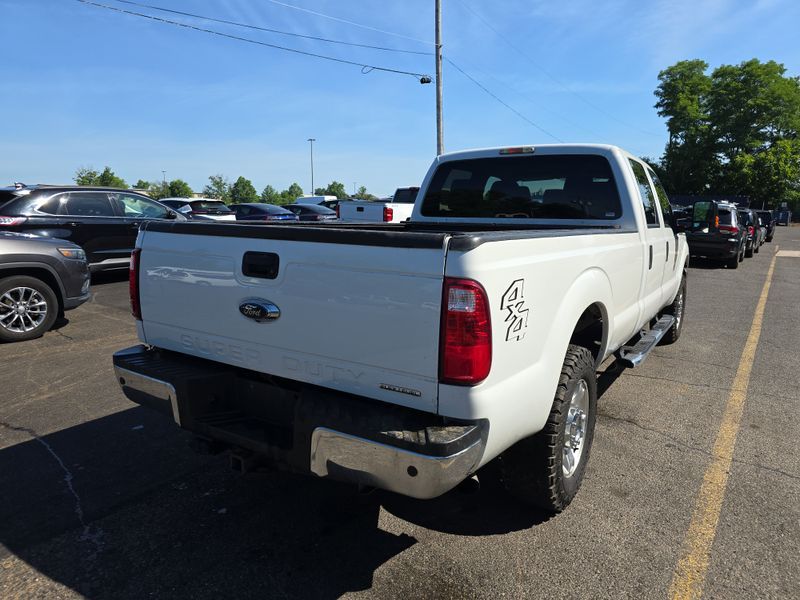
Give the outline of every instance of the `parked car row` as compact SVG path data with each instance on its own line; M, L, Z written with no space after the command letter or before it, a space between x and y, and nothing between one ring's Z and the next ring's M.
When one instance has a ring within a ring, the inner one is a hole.
M773 239L776 221L770 211L743 208L726 201L696 201L683 215L678 214L678 222L686 233L691 256L723 261L728 268L736 269L743 260L759 252L761 246Z

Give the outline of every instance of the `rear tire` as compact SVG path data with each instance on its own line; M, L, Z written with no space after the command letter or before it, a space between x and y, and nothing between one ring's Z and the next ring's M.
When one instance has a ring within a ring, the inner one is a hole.
M737 269L739 265L740 259L740 255L737 251L737 254L726 262L728 269Z
M745 248L745 257L748 258L752 258L754 252L752 244L751 246Z
M597 385L594 358L587 348L570 344L566 354L550 414L543 430L536 434L520 441L503 453L498 459L501 481L509 493L526 504L554 513L560 512L566 508L578 492L585 472L593 439L596 416L597 398Z
M680 337L684 320L685 307L687 288L687 282L685 274L681 280L680 286L675 298L671 304L663 309L662 314L666 314L674 316L676 320L658 344L660 345L669 345L675 343ZM737 268L739 263L735 263L737 265L730 268Z
M39 279L27 276L12 276L0 281L0 342L12 342L29 340L40 337L53 326L59 312L59 305L57 297L51 288Z
M759 253L760 249L760 242L759 244L755 244L754 242L753 253Z

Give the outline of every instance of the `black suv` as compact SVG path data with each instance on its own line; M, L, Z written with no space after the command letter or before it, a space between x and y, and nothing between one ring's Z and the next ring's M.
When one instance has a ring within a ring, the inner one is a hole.
M691 255L724 260L728 268L736 269L745 256L747 245L748 234L741 222L735 205L727 202L710 200L694 202L689 218L682 221L685 226L688 246Z
M761 219L763 223L766 228L766 236L765 241L770 243L773 239L774 235L777 221L774 217L772 211L766 210L757 210L756 213Z
M146 221L167 219L186 220L184 216L144 195L121 189L95 187L38 185L0 188L0 231L25 232L43 236L70 240L85 250L91 271L121 268L127 268L140 225Z

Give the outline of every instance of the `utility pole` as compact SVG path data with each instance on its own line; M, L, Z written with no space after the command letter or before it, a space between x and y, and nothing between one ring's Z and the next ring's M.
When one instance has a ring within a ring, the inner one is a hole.
M310 148L311 170L311 188L310 195L314 195L315 191L314 186L314 177L313 154L313 142L317 140L314 138L307 138L310 143Z
M437 137L437 155L441 155L444 151L443 140L442 98L442 51L441 28L441 0L435 0L435 50L436 72L436 115Z
M166 185L166 180L165 175L166 171L164 170L162 170L162 183L165 187Z

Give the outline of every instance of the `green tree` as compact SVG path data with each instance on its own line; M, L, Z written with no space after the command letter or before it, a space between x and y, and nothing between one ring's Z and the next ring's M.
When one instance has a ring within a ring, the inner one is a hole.
M170 197L185 198L191 198L193 194L193 191L187 182L180 179L176 179L169 182L168 188Z
M77 170L74 176L74 180L77 185L86 186L99 186L119 188L128 188L126 182L115 174L107 165L103 171L99 173L95 170L91 168L82 167Z
M230 203L230 186L227 180L227 178L220 174L209 176L209 183L203 188L203 195L209 198L219 199L227 203Z
M166 198L171 196L169 184L162 181L154 181L149 184L147 189L147 193L151 198L158 199Z
M735 65L721 65L707 76L708 64L702 61L682 61L660 73L656 96L659 115L666 118L670 138L659 166L664 170L663 181L669 191L690 194L707 193L748 195L758 205L773 206L800 186L800 78L787 76L784 66L773 61L764 62L754 59Z
M73 178L76 184L82 186L97 185L97 181L99 173L91 168L82 167L75 171L75 174Z
M272 204L276 204L280 202L280 193L274 188L271 185L267 185L263 190L261 194L261 201L267 203Z
M290 204L294 202L299 197L303 195L303 190L298 183L292 183L288 189L284 190L280 193L279 204Z
M243 203L258 202L259 198L258 194L251 181L240 175L231 188L230 189L230 199L232 203Z
M327 195L336 196L337 199L344 199L348 197L343 183L337 181L333 181L325 188L317 188L313 191L315 195Z
M134 189L144 190L148 190L151 185L151 183L142 179L139 179L133 187L134 187Z
M378 198L372 194L368 193L366 186L360 186L356 192L353 197L362 200L375 200Z

